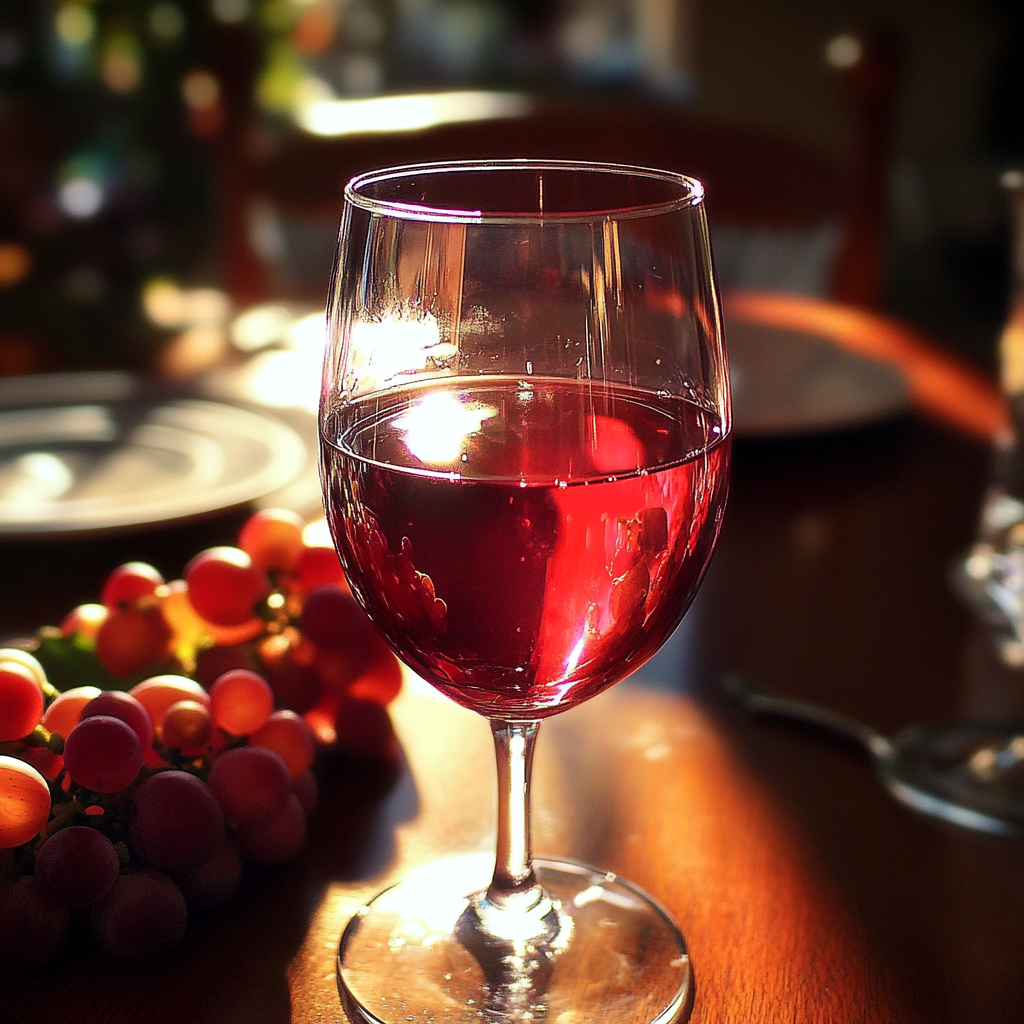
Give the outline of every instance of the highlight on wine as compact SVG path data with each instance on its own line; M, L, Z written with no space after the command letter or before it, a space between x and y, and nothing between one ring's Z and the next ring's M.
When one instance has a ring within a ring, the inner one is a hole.
M174 950L186 931L188 917L226 903L241 886L244 864L277 865L292 859L302 850L319 791L313 768L318 749L331 747L356 760L393 758L398 746L387 709L403 684L400 664L353 599L323 522L309 525L288 510L263 510L246 520L235 547L214 547L194 556L179 579L167 583L154 566L132 561L111 571L98 602L76 606L58 627L43 627L30 645L0 649L0 973L44 965L63 949L76 914L87 918L97 944L116 958L149 961Z

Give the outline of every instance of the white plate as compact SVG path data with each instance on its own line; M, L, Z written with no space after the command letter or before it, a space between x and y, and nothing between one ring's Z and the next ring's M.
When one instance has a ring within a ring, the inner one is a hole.
M183 520L243 505L288 485L307 467L306 445L290 426L263 414L230 405L152 389L133 376L119 373L83 373L0 379L0 537L24 537L108 531Z
M870 424L899 414L908 408L911 396L908 380L897 367L873 360L838 346L827 337L726 315L726 334L733 389L734 430L737 436L771 436L837 430Z

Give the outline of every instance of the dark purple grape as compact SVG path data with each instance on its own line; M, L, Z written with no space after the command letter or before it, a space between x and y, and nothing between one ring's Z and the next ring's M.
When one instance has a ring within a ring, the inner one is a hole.
M157 958L175 948L185 933L187 922L187 911L184 897L176 885L165 874L149 869L137 873L121 875L109 893L93 907L91 914L93 932L100 946L115 957L140 962Z
M275 816L291 793L291 779L285 761L276 753L264 747L246 746L225 751L214 760L208 778L208 783L228 818L240 825L246 825Z
M114 793L126 788L136 779L143 763L142 747L133 729L120 719L104 715L83 719L67 736L63 753L66 771L76 783L89 790L100 793Z
M144 706L130 694L119 691L105 691L88 703L82 711L81 720L99 715L103 715L119 719L131 727L138 738L144 752L152 747L154 731L152 721Z
M317 645L328 650L339 650L363 644L372 627L367 617L351 595L339 586L328 584L314 590L307 595L302 610L299 626L302 633Z
M307 824L306 815L296 794L289 794L281 810L272 817L238 829L237 838L243 857L251 863L262 865L274 865L283 863L295 857L301 850L307 836Z
M242 874L242 861L236 844L225 835L209 860L190 871L175 875L174 880L181 890L190 910L197 911L209 910L222 904L232 897L240 886Z
M69 913L67 908L58 904L35 877L22 877L12 884L0 886L0 973L22 971L42 965L56 955L66 942L69 929Z
M40 847L35 859L35 875L51 896L58 902L71 909L79 909L91 905L106 895L118 877L120 865L118 854L107 837L95 829L85 826L71 826L56 832Z
M307 770L292 781L292 789L307 815L312 814L319 801L319 787L316 779L311 771Z
M155 774L140 786L134 795L136 811L129 830L129 842L133 850L146 861L161 870L183 872L199 866L210 858L224 833L223 813L212 792L200 779L186 772L169 770Z

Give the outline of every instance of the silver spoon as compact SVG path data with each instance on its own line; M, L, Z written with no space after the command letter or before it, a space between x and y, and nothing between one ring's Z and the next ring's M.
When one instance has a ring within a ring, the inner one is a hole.
M832 711L795 699L780 697L751 686L743 677L732 673L724 678L723 685L750 713L777 716L809 724L850 739L869 753L876 775L896 799L918 811L938 817L964 827L1010 837L1024 836L1024 723L958 720L909 726L891 739L862 723Z

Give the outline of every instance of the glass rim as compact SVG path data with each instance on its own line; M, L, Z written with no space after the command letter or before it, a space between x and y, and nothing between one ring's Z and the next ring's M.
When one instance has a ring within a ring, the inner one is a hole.
M590 223L599 221L637 219L671 213L682 209L702 207L704 198L704 185L698 179L681 173L636 165L591 161L520 159L498 159L446 161L391 166L361 173L347 182L343 197L347 204L377 215L396 219L445 223L492 224ZM481 210L436 207L366 196L359 189L382 182L407 178L428 173L437 175L462 171L578 171L587 173L651 178L679 188L679 197L639 205L569 212L488 212Z

